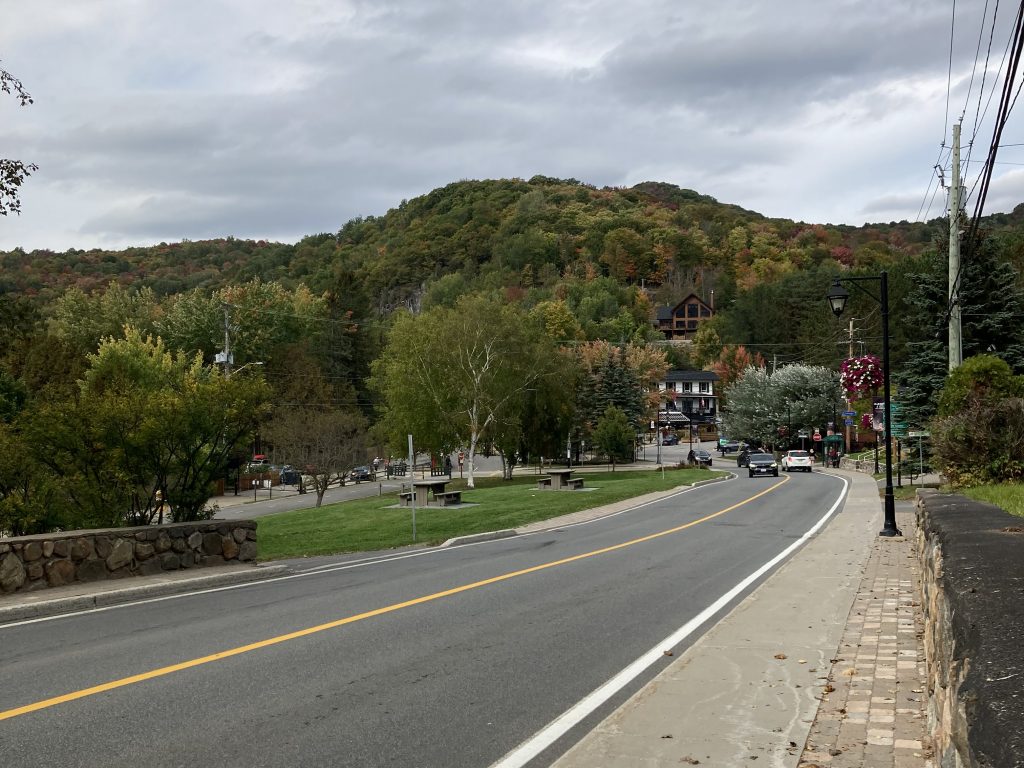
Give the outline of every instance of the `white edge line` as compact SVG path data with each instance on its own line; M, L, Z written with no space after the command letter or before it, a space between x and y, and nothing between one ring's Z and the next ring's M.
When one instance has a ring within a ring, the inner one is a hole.
M142 605L257 586L277 582L301 578L428 555L434 555L505 540L516 537L467 543L458 547L436 547L398 555L373 557L346 563L317 566L292 574L250 581L244 583L178 593L113 604L52 615L0 624L0 631L16 627L64 619ZM565 529L595 522L623 514L663 500L696 490L702 486L691 486L657 499L651 500L601 517L544 530L518 535L525 536L551 532L556 529Z
M676 646L712 617L749 586L802 545L822 527L836 511L845 498L849 483L848 479L839 477L845 486L834 504L805 534L741 581L681 627L608 680L527 740L493 764L490 768L521 768L528 763L607 701L653 664L665 658L665 651Z

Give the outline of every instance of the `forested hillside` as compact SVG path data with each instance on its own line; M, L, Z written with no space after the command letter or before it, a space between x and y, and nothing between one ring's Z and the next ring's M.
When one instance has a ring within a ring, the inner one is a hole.
M644 395L668 366L738 371L751 361L765 360L773 369L795 362L836 367L849 352L880 352L879 303L857 292L842 323L830 315L824 297L833 275L889 273L893 369L911 404L926 411L943 379L946 220L850 227L777 220L668 184L649 182L627 189L600 189L572 180L539 177L523 180L461 181L400 204L382 216L347 221L338 232L312 235L295 244L226 239L104 251L0 252L0 458L0 520L23 532L71 523L43 519L52 493L76 509L77 521L98 522L117 491L117 504L143 520L160 488L191 499L198 515L207 477L245 462L264 436L308 438L308 423L335 423L350 438L366 424L380 447L407 429L397 405L429 394L456 397L453 383L427 378L409 392L395 382L406 354L419 345L437 361L480 330L485 360L519 361L494 384L502 406L468 432L444 411L430 421L437 452L475 440L513 457L522 450L550 455L571 436L577 445L593 434L598 404L620 407L635 429L657 405ZM987 218L982 241L964 250L964 356L993 350L1019 371L1024 367L1024 302L1019 274L1024 258L1024 208ZM676 304L693 291L715 306L715 315L688 345L667 344L653 323L657 306ZM236 435L199 474L191 464L207 455L192 442L198 426L210 427L204 408L228 419L214 433ZM167 455L171 422L180 434L173 463ZM516 387L542 369L549 371L542 386ZM227 345L234 365L215 364ZM175 492L167 483L181 477L193 478ZM344 455L357 456L363 449L352 443Z

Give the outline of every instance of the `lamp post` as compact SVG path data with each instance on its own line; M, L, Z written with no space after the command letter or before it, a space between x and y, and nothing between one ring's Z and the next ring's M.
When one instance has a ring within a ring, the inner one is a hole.
M849 277L835 278L827 294L831 310L838 318L842 314L850 293L844 288L843 283L849 283L878 302L881 310L883 345L883 361L884 430L885 440L886 472L886 483L884 495L884 528L878 535L889 537L903 535L896 525L892 474L890 365L889 360L888 291L887 272L883 271L877 276ZM858 283L868 281L879 281L880 293L878 297Z

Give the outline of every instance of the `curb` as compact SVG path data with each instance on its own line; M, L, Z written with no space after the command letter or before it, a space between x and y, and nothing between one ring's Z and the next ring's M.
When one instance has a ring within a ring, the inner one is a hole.
M505 529L496 531L469 535L451 538L439 545L440 548L452 547L484 541L494 540L512 537L519 535L518 531L511 529Z
M11 606L0 606L0 625L10 622L46 617L68 612L111 606L140 599L165 596L224 586L254 582L280 575L289 570L287 566L277 565L240 569L208 575L159 582L90 594L79 595Z

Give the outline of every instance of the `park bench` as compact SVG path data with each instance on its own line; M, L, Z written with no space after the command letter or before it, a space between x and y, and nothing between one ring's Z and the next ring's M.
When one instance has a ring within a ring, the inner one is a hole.
M461 504L461 491L445 491L447 492L437 493L434 497L438 504L442 506L455 505Z
M549 476L546 476L538 478L538 489L550 489L552 486L552 478Z
M566 486L570 489L577 490L583 487L584 483L584 478L571 478L566 480Z

